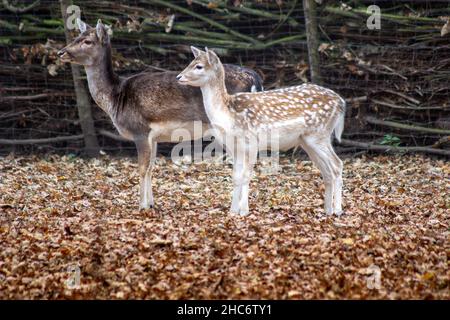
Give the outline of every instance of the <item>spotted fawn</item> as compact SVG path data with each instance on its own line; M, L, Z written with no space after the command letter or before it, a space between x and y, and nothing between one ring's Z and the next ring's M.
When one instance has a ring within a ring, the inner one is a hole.
M269 148L266 144L259 143L261 136L277 132L271 139L278 139L276 144L281 151L299 146L303 148L320 171L324 180L325 188L325 213L341 215L342 211L342 174L343 164L332 148L331 137L333 132L339 142L344 127L345 101L336 93L329 89L313 84L305 84L281 89L259 92L229 94L225 86L224 77L224 68L218 56L211 50L202 51L191 46L195 59L177 77L179 83L201 88L206 113L213 127L227 136L234 137L235 144L226 150L233 155L233 192L231 212L243 215L248 215L248 192L254 161L259 151ZM224 143L228 144L228 137Z

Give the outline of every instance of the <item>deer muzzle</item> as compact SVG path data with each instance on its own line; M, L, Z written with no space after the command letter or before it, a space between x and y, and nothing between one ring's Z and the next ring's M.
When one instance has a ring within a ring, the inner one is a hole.
M70 62L72 60L71 57L70 53L65 49L67 48L63 48L57 52L58 57L64 62Z
M187 79L185 79L184 75L180 73L176 78L179 84L185 85L188 82Z

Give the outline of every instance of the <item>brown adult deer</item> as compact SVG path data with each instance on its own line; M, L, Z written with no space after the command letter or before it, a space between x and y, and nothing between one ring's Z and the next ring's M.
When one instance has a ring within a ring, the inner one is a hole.
M226 135L225 144L233 144L232 148L227 148L234 156L233 177L234 188L231 211L243 215L248 214L248 194L253 164L259 150L267 149L269 145L259 143L262 136L269 136L269 139L278 139L275 144L283 151L300 145L320 170L325 184L325 210L327 214L341 214L342 172L343 165L331 146L331 136L333 132L339 141L344 127L345 101L333 91L313 84L309 84L262 92L229 94L225 86L224 68L215 52L206 50L195 58L184 71L177 76L179 83L201 88L206 112L213 127Z
M120 134L124 137L134 141L137 147L140 179L140 208L146 208L153 207L154 203L151 183L152 179L152 165L156 154L157 142L170 142L172 130L183 128L190 131L192 139L198 139L202 137L194 136L194 121L200 121L207 126L209 122L204 110L200 89L179 85L176 80L177 72L169 72L155 73L143 72L126 78L120 77L114 72L112 64L110 39L106 28L99 20L95 29L78 19L77 23L81 34L57 53L62 61L80 64L85 67L90 92L97 105L107 113ZM261 78L252 70L228 64L225 68L227 89L231 92L261 90Z

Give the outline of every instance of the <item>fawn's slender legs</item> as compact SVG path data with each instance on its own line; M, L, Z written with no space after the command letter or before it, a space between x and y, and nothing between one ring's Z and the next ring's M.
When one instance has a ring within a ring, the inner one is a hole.
M249 211L248 199L249 195L249 185L253 172L253 168L257 154L257 149L256 145L238 139L236 150L233 154L234 161L233 168L233 186L234 186L231 210L232 213L236 213L242 216L248 215Z
M146 209L154 207L154 202L152 190L152 168L156 156L157 146L157 142L150 138L147 139L140 139L136 141L136 143L138 154L139 171L140 179L140 209Z
M242 158L237 156L237 152L233 152L233 190L232 197L231 212L234 213L239 213L242 186L241 185L240 177L242 173L243 167Z
M334 191L333 203L334 213L338 215L342 214L342 187L343 183L342 176L343 167L343 163L339 157L336 154L330 143L329 144L329 149L334 159L335 166L337 167L337 175L335 184Z
M328 214L335 214L340 215L342 212L342 172L343 166L342 161L338 158L333 149L329 137L305 136L301 138L300 144L309 156L314 164L318 167L321 172L325 186L325 212Z

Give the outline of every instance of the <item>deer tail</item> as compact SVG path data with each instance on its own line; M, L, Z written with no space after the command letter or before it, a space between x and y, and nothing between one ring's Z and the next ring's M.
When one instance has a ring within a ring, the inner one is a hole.
M345 110L346 104L345 100L341 98L341 103L338 110L338 115L337 120L335 124L334 131L335 138L336 138L338 142L341 142L341 138L344 128L345 114Z

